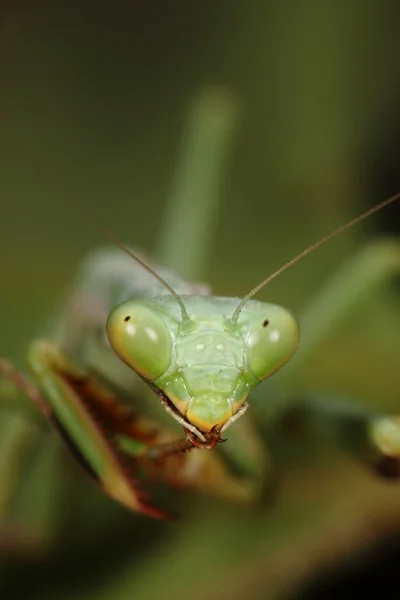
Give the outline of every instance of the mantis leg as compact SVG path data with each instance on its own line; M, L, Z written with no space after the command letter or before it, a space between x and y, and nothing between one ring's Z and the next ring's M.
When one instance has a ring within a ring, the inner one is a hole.
M39 411L48 418L51 413L39 389L21 374L8 360L0 359L0 381L4 375L1 387L0 398L1 402L0 417L0 557L39 555L49 549L57 528L60 495L63 490L63 484L52 475L59 466L60 448L55 437L49 442L40 419L34 419L26 409L15 410L14 403L20 404L21 398L16 389L29 398ZM39 485L32 490L29 483L33 476ZM13 386L8 386L7 381L13 382Z
M12 381L17 388L27 397L31 400L47 419L49 419L51 415L51 410L44 398L39 389L34 385L21 373L18 370L11 362L6 359L0 358L0 374L3 375Z
M354 455L357 459L383 476L395 478L400 477L400 416L379 414L352 403L330 398L315 397L306 399L298 402L288 410L284 416L279 416L279 422L282 427L288 426L307 435L311 434L319 436L335 444L344 450Z
M9 363L3 360L0 364L0 370L11 379L18 388L32 400L46 418L59 432L64 440L80 462L99 484L106 493L129 508L156 517L166 517L165 513L148 505L146 496L140 489L123 454L108 436L102 422L90 404L90 396L105 395L101 387L87 389L85 385L87 378L84 374L70 367L63 356L53 344L41 340L32 346L29 357L30 365L39 383L39 388L33 385Z
M231 475L219 454L204 451L188 452L192 446L189 440L176 440L175 434L135 411L90 374L82 371L71 365L55 345L42 339L32 346L29 356L29 362L40 388L34 386L6 361L0 362L0 371L7 375L35 404L48 420L57 430L77 459L107 494L130 509L155 517L161 518L169 516L164 512L150 505L146 494L141 490L139 478L155 481L163 480L177 487L196 487L208 492L240 501L254 501L255 491L249 481Z

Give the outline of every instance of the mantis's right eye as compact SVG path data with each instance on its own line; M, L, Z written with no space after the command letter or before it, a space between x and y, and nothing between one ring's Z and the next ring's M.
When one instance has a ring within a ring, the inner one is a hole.
M250 371L261 381L269 376L279 369L288 361L295 351L299 340L299 330L297 322L291 313L282 307L270 304L261 309L259 314L255 313L253 320L249 328L246 342L247 346L247 358Z
M140 375L148 379L153 380L165 373L170 364L172 345L171 335L162 317L150 308L135 301L122 303L113 309L108 318L106 328L109 341L116 354L130 367Z

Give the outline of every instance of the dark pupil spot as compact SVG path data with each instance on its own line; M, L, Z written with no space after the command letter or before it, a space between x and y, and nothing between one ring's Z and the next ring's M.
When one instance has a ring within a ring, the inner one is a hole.
M266 318L263 322L262 326L265 327L267 327L269 324L269 320L267 319Z
M129 321L131 318L131 316L126 316L124 319L125 322Z

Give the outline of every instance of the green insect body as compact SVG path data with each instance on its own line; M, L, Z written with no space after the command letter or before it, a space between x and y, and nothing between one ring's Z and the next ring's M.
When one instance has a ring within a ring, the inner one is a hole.
M286 422L288 414L319 430L374 469L397 475L400 471L400 421L398 417L326 403L322 398L288 399L279 386L279 373L274 377L276 385L257 398L274 409L263 414L262 435L248 408L253 390L287 363L298 347L299 327L291 312L279 306L252 300L253 296L274 278L331 239L400 198L399 192L317 241L273 273L242 298L214 297L207 285L188 282L170 270L155 264L117 241L115 247L94 252L82 263L68 294L42 338L32 343L27 355L32 378L26 377L7 360L0 358L0 372L36 405L86 470L106 494L129 509L158 519L169 516L155 505L144 489L158 481L176 489L193 489L247 504L260 498L271 473L270 457L265 446L266 428ZM220 179L235 111L223 95L212 93L195 103L188 141L164 222L158 255L190 275L204 263ZM310 337L317 341L360 295L400 269L399 245L389 244L367 250L348 274L338 276L336 289L322 292L318 306L312 306L308 318L301 322L303 342L300 361L310 355ZM87 216L73 203L76 213ZM291 361L283 373L290 373ZM115 241L106 229L106 237Z
M257 287L243 299L214 297L205 284L190 284L167 269L157 267L125 248L125 255L118 248L96 251L86 259L44 338L33 343L27 358L36 384L30 382L5 359L0 359L0 371L31 399L62 436L83 466L108 495L130 509L158 518L167 516L166 512L154 506L143 489L149 482L162 481L175 488L197 489L241 502L254 501L260 494L269 473L269 459L262 439L247 412L251 391L285 364L295 352L299 337L299 327L291 312L279 306L250 299ZM302 407L295 404L295 411L307 422L318 427L369 465L389 473L399 472L400 422L398 418L355 409L342 411L325 404L323 400L310 398ZM376 277L372 272L369 252L352 271L361 275L352 281L355 296L364 285L364 271L381 282L382 267L389 276L397 264L397 249L389 245L376 252ZM205 452L224 442L229 427L228 439L221 452ZM284 402L280 409L284 418L286 406ZM179 439L179 426L185 437Z
M211 449L223 440L222 435L247 409L247 397L252 389L284 363L295 350L298 334L297 323L289 312L277 306L250 301L236 323L231 319L240 299L213 297L204 284L189 284L164 268L156 269L181 295L188 317L183 319L180 305L154 277L117 249L106 249L92 253L83 263L67 297L49 327L45 338L32 344L28 362L39 385L36 402L50 421L55 425L105 492L129 508L157 517L164 517L166 513L152 507L141 489L143 483L132 477L132 469L145 480L164 480L176 487L191 487L247 502L257 497L263 477L258 476L266 470L266 455L248 419L236 431L236 441L245 459L244 477L232 474L220 454L188 451L194 448ZM177 441L177 432L162 423L162 415L156 410L157 398L146 396L145 389L150 388L159 399L169 421L178 422L185 432L185 439ZM125 469L127 457L131 459L130 469Z
M31 383L6 360L0 359L0 371L30 398L62 436L84 467L107 494L130 509L158 518L167 516L166 512L154 506L142 487L155 481L162 481L173 487L196 489L241 502L254 501L260 494L269 473L269 459L262 439L247 412L250 391L286 364L295 351L300 337L298 325L291 312L277 305L250 300L249 294L245 299L213 297L205 284L189 284L167 269L155 267L146 259L147 272L130 257L130 250L107 249L92 253L84 262L66 298L43 339L32 344L27 360L37 385ZM365 462L386 472L399 472L400 422L398 418L355 409L340 411L311 398L303 407L294 406L307 422L316 425ZM379 278L382 264L390 275L393 264L393 248L389 245L377 253ZM356 271L362 274L371 263L368 251ZM223 452L205 452L224 442L229 427L227 444L223 444ZM356 292L365 283L354 281ZM179 427L183 428L184 437L179 438Z

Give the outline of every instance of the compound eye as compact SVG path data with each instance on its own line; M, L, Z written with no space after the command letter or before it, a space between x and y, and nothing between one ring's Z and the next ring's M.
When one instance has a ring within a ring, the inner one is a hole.
M106 328L109 341L116 354L130 367L146 379L153 380L165 373L170 364L172 348L172 342L170 333L162 317L152 308L134 301L122 303L113 309L108 318Z
M265 309L265 314L261 314L255 318L250 327L247 338L247 352L248 366L251 371L260 381L266 378L283 366L295 352L299 339L299 330L297 322L291 313L285 309L281 307L273 305L267 305Z

